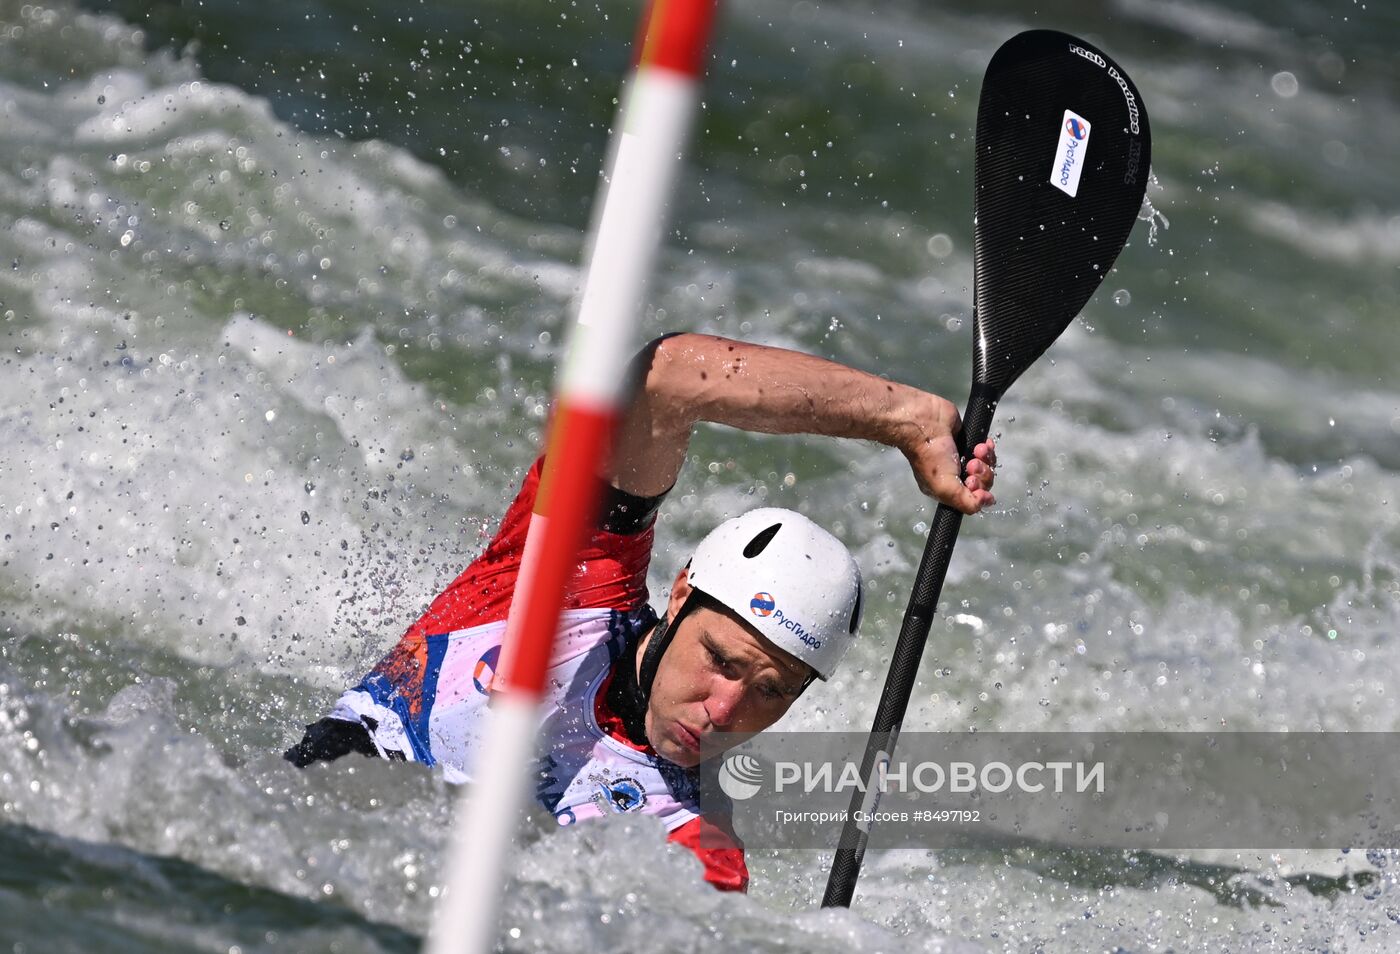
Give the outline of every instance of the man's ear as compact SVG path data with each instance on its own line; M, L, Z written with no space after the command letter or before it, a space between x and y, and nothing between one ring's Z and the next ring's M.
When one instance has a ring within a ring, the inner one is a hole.
M668 600L667 617L674 620L685 602L692 592L692 588L688 581L689 562L679 572L673 582Z

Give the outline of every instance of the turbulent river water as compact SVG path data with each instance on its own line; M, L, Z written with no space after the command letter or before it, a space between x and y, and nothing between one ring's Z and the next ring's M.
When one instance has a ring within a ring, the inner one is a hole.
M18 951L405 951L417 948L436 895L452 790L436 774L361 760L298 773L277 756L480 549L536 452L636 7L618 2L315 0L157 4L0 2L0 941ZM1153 207L1086 312L1001 405L999 508L966 523L906 726L946 730L1381 730L1400 724L1400 382L1399 13L1389 3L1109 0L1063 8L1003 0L977 5L746 0L726 6L694 147L644 320L644 334L693 329L804 349L963 399L970 369L972 132L981 72L999 42L1027 26L1062 28L1100 43L1133 74L1154 121ZM640 820L566 833L527 832L506 901L506 950L1393 950L1400 946L1400 895L1385 853L1200 851L1161 856L998 848L874 854L850 912L818 912L829 852L753 851L748 897L697 890L695 862ZM898 453L871 445L704 430L659 522L653 596L714 522L762 501L812 513L855 549L869 581L866 637L845 677L813 687L785 728L866 728L931 514Z

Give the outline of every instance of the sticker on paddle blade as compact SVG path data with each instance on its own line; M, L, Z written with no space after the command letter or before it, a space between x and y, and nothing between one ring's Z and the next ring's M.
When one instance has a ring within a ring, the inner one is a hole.
M1060 129L1059 143L1049 180L1051 184L1071 197L1076 197L1088 145L1091 128L1090 123L1072 110L1066 108Z

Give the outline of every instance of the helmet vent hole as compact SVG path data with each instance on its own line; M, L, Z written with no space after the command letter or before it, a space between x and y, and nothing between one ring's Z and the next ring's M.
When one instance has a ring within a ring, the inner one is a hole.
M863 598L863 593L861 588L857 586L856 598L849 626L849 631L853 636L856 632L861 618Z
M742 552L744 557L751 559L760 555L769 544L781 527L782 523L777 523L765 529L756 535L747 545Z

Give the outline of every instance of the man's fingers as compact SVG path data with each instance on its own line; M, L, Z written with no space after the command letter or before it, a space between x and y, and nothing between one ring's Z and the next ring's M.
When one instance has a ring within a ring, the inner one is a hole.
M931 484L933 495L938 501L968 515L977 513L982 505L978 498L978 492L966 486L958 478L948 474L936 474Z
M996 502L990 491L995 480L995 444L990 440L977 445L966 462L962 462L951 447L941 448L929 460L921 461L909 454L922 490L942 503L968 515L975 514ZM951 439L945 442L951 446Z
M949 506L966 515L973 515L985 508L995 504L995 497L981 483L980 478L970 477L964 481L948 473L934 474L927 486L926 492L940 502Z
M994 477L993 470L980 461L969 462L967 477L954 482L947 473L935 475L931 483L933 494L939 501L967 515L976 514L985 508L995 504L995 497L990 491Z
M974 459L968 462L966 467L967 477L965 482L969 489L976 490L981 489L990 490L995 482L995 472L993 468L983 461Z

